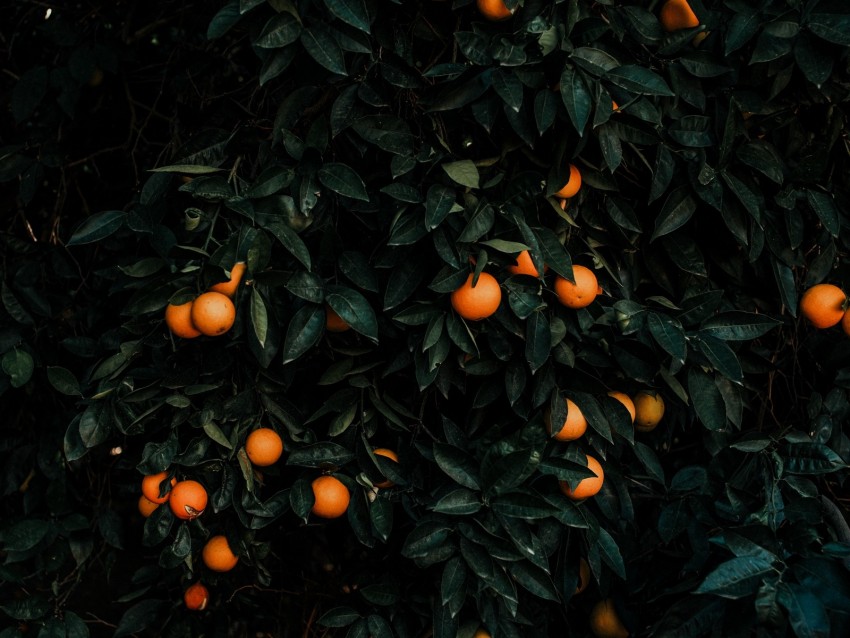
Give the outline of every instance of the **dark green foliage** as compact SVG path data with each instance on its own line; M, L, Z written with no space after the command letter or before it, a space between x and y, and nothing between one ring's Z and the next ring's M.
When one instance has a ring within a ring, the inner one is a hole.
M589 635L587 616L595 601L611 597L633 635L676 637L765 635L840 636L850 632L850 534L846 522L850 340L839 328L817 331L797 315L800 293L817 282L846 283L850 170L846 153L850 11L839 1L696 2L701 27L667 34L657 20L659 5L526 0L506 22L488 23L466 0L237 0L217 6L170 3L111 8L93 18L23 5L12 12L28 36L9 50L0 183L11 221L4 232L0 392L9 406L3 445L0 612L47 635L138 634L304 635L306 629L342 636L471 636L481 623L495 636ZM161 318L168 302L182 303L227 278L237 259L248 264L234 327L223 336L183 340L170 335ZM135 511L141 476L163 470L204 483L211 499L201 519L179 523L165 505L144 521ZM503 303L490 319L467 322L451 309L449 293L486 270L500 281ZM352 491L346 516L327 522L312 516L312 479L331 472ZM661 393L667 410L656 430L641 434L609 391ZM556 276L572 280L576 263L593 269L603 291L588 308L562 307L553 291ZM246 436L257 424L276 429L285 440L285 458L257 474L243 449ZM225 534L241 558L235 571L216 575L199 558L208 534ZM547 437L547 421L563 422L567 396L579 406L590 427L581 439L566 444ZM602 462L606 482L597 496L575 503L558 488L587 478L586 453ZM212 591L209 611L189 615L182 607L182 589L200 577ZM583 188L563 208L554 196L569 176L570 162L581 170ZM529 250L540 278L508 272L521 250ZM591 566L591 586L575 596L580 557ZM351 328L342 333L325 328L329 309ZM373 452L377 446L397 451L398 465Z

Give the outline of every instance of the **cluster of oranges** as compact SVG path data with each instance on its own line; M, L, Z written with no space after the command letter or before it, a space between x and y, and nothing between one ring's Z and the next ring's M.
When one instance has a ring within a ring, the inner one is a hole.
M800 312L815 328L824 329L832 327L840 323L845 334L850 335L850 309L848 309L848 301L846 293L839 287L833 284L822 283L813 286L805 291L800 300Z
M139 511L144 517L148 517L162 504L168 502L170 508L175 517L184 520L191 520L201 515L206 508L208 500L207 490L200 483L194 480L187 480L179 481L172 477L169 484L170 490L163 491L162 487L168 477L168 472L164 471L154 474L145 476L142 481L142 493L138 502Z
M239 262L232 266L230 280L214 285L191 301L180 304L169 304L165 311L165 323L175 336L187 339L195 338L202 335L217 336L225 333L232 327L236 316L235 307L232 300L235 296L246 269L245 262Z

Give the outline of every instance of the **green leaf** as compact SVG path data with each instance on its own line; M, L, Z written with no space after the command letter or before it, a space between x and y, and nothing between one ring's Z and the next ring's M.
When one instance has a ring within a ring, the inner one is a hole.
M590 116L592 104L592 97L585 84L582 74L574 68L568 66L561 72L560 83L560 94L574 128L582 136Z
M455 162L445 163L440 166L452 180L458 184L471 188L479 188L479 174L478 169L472 160L460 160ZM452 201L455 198L452 192Z
M714 316L705 321L701 327L702 331L718 339L726 341L746 341L758 338L776 327L780 322L766 315L737 311L731 311Z
M826 445L819 443L801 443L787 443L782 446L782 456L784 463L784 469L787 474L798 475L820 475L835 472L847 466L839 455Z
M253 45L262 48L282 48L297 41L302 31L302 26L299 20L288 11L283 11L271 17L266 23Z
M434 513L435 512L451 515L467 515L476 513L481 509L482 503L480 493L461 487L451 491L437 501L433 508Z
M710 593L724 598L735 599L754 594L763 578L773 572L772 560L764 556L742 556L733 558L721 564L710 573L693 592L697 594Z
M206 421L203 425L203 429L209 438L220 445L230 450L234 448L227 437L218 425L212 421Z
M251 297L250 315L253 330L258 342L260 346L264 348L268 331L268 315L265 304L261 294L257 288L252 288Z
M470 456L456 447L445 443L435 442L433 449L435 461L442 471L459 484L472 490L480 490L480 478L478 470Z
M75 231L68 241L67 246L73 246L87 244L96 242L106 238L114 233L123 226L127 218L127 214L122 211L106 211L89 216Z
M284 342L283 353L283 364L289 363L299 358L314 346L320 339L324 330L326 315L323 307L313 304L309 304L299 309L292 318L288 326Z
M439 226L452 210L455 205L456 194L455 190L439 184L434 184L428 190L426 199L425 222L426 226L430 231Z
M44 594L36 593L31 593L22 599L0 604L0 609L9 616L14 619L23 621L40 619L47 615L52 606Z
M369 196L366 190L366 187L362 179L354 169L342 163L326 163L318 170L318 177L320 182L327 188L341 195L354 199L362 201L369 201Z
M378 327L377 320L374 310L364 296L352 289L345 286L335 284L327 286L326 302L338 315L356 331L374 341L378 342Z
M302 31L300 35L300 41L312 58L322 66L333 73L345 76L346 72L343 51L338 43L325 27L317 24Z
M28 118L41 103L47 93L49 78L49 70L41 65L27 70L22 74L13 88L11 94L10 107L15 121L19 123Z
M324 441L291 450L286 460L286 465L315 468L342 466L354 459L354 454L339 444L328 441Z
M721 374L733 381L738 382L743 379L743 372L740 363L736 354L725 342L710 335L700 332L700 338L694 341L697 348L708 360L715 369Z
M608 531L603 528L599 528L598 546L603 560L621 579L626 579L626 574L624 562L619 547L614 539Z
M819 37L829 42L844 46L850 46L850 17L845 13L812 13L805 24L806 28Z
M558 593L550 576L537 566L533 565L527 561L517 561L508 563L508 571L515 581L538 599L547 600L559 603L560 599Z
M366 33L370 32L369 18L365 3L361 0L324 0L327 7L335 16L344 22Z
M50 526L46 521L35 519L27 519L14 524L4 530L0 536L4 551L11 552L25 552L33 548L43 540L50 530Z
M662 209L655 222L655 229L652 236L652 241L670 233L686 224L696 210L696 202L693 197L688 186L682 185L672 191L666 200Z
M214 40L223 36L238 22L242 15L239 9L239 4L238 0L233 0L221 8L211 20L207 28L207 40Z
M675 94L661 77L647 68L636 65L624 65L608 71L605 77L615 85L629 92L644 95L672 96Z
M10 378L10 383L13 388L18 388L26 384L32 376L34 369L34 362L31 355L26 351L15 348L6 352L0 360L0 364L3 370Z
M335 628L348 626L361 617L357 611L348 606L338 606L327 611L318 619L317 623L322 626Z
M688 392L698 417L705 427L713 431L722 431L726 429L726 410L723 398L714 381L713 377L707 374L698 368L693 367L688 370Z
M538 133L541 135L546 131L554 124L557 114L557 103L555 93L547 88L544 88L538 91L534 101L534 109L535 121L537 125Z
M684 363L687 351L687 345L684 332L679 322L665 314L651 312L647 314L647 324L653 338L663 350L670 354L674 361L680 364Z
M311 270L311 257L309 251L304 243L301 239L293 230L283 223L275 221L265 225L265 228L270 231L286 250L290 252L307 270Z
M808 189L806 189L806 198L812 209L832 236L837 237L840 229L840 220L838 211L835 203L832 197L825 193Z
M317 275L311 272L304 270L299 270L292 274L284 285L287 290L297 297L316 304L324 303L325 298L325 285L323 280Z

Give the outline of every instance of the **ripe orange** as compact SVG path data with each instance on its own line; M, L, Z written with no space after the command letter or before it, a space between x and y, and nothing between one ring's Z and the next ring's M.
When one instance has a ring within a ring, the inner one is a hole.
M473 288L472 284L473 274L470 274L464 284L451 293L451 303L456 312L462 317L469 320L481 320L490 316L495 313L501 303L501 289L497 280L489 273L481 272L477 283Z
M230 547L226 537L222 535L211 536L205 545L202 551L202 559L205 565L210 569L217 572L226 572L231 570L235 567L239 560L238 556L234 554Z
M567 411L567 415L562 427L557 433L555 433L553 438L560 441L572 441L581 437L586 431L588 423L585 417L577 405L571 399L566 399ZM552 434L552 428L551 419L547 419L547 429L550 435Z
M665 404L661 395L650 391L640 391L634 396L633 401L635 409L635 429L640 432L648 432L654 430L664 415L665 408Z
M528 250L524 250L518 254L515 265L509 265L506 269L514 275L528 275L534 277L539 277L540 275L533 262L530 254ZM544 272L548 269L544 264Z
M145 518L149 517L159 506L159 504L152 501L142 494L139 498L138 503L138 509L141 515Z
M197 337L202 334L192 322L191 317L191 313L193 305L193 300L179 305L170 304L166 307L165 316L166 325L175 336L188 339Z
M505 4L502 0L477 0L477 7L484 17L492 21L500 21L505 20L511 17L514 13Z
M571 489L566 481L559 481L561 491L569 498L573 500L581 500L596 495L600 490L604 482L604 472L599 462L593 457L586 455L587 463L588 468L597 476L583 478L574 489Z
M269 466L277 462L281 456L283 451L283 442L280 436L272 428L258 428L250 433L247 438L245 447L247 455L253 465L263 467Z
M207 606L209 599L209 590L200 582L196 582L188 587L184 593L184 603L188 610L204 610Z
M628 638L629 634L616 612L615 608L611 599L606 599L596 603L591 611L589 618L589 623L592 631L597 638Z
M699 20L686 0L667 0L663 6L660 13L660 20L663 27L666 31L670 32L682 29L695 27L699 25Z
M337 333L344 332L350 329L350 325L335 312L330 306L326 306L326 328L329 332L333 332Z
M844 332L850 337L850 310L844 312L841 323L841 326Z
M629 412L632 423L634 423L636 415L636 409L633 401L626 393L619 391L611 391L607 394L620 402L621 402L628 411Z
M554 195L556 197L566 199L574 197L578 192L581 186L582 182L581 174L578 168L573 164L569 164L570 174L568 180Z
M338 479L332 476L327 475L316 478L312 483L312 487L315 502L311 510L313 514L322 518L338 518L346 512L350 502L350 494L348 488Z
M165 471L159 473L145 476L142 481L142 494L150 501L156 504L160 504L169 500L170 492L166 491L164 495L160 497L160 485L166 478L168 473ZM177 482L175 478L172 478L170 484L172 488Z
M612 109L613 111L617 111L619 110L619 106L616 101L612 100Z
M223 334L231 328L235 320L235 308L233 303L227 295L217 292L206 292L197 297L193 303L191 311L191 320L195 327L203 334L209 336L215 336Z
M558 276L555 281L554 288L559 301L564 306L575 309L583 308L591 304L601 291L596 277L592 270L582 265L573 265L574 283L562 277Z
M217 283L209 287L209 291L218 292L227 296L233 300L247 267L245 262L239 261L231 268L231 275L229 281Z
M805 291L800 300L800 312L814 327L822 329L831 327L843 320L846 295L842 289L832 284L818 284Z
M171 496L169 500L169 506L176 517L183 520L191 520L201 515L207 506L208 498L206 490L199 482L192 480L185 480L177 483L171 490Z
M492 638L490 633L485 629L481 627L476 630L476 631L473 637L474 638Z
M583 592L589 584L590 580L590 570L589 565L586 560L582 557L579 563L579 579L577 587L574 593L576 595Z
M398 455L392 450L385 448L375 448L372 452L376 455L380 455L398 463L399 461ZM388 479L379 483L374 483L374 486L381 489L392 487L395 483Z

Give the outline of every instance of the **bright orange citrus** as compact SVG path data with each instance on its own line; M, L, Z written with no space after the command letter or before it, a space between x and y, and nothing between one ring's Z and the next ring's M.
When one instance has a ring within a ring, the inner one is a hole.
M577 587L573 595L581 594L587 587L590 581L590 570L589 565L586 560L582 557L579 563L579 579Z
M653 430L661 420L664 414L665 408L665 404L661 395L651 391L640 391L634 396L633 401L635 409L635 429L640 432L648 432Z
M511 17L513 13L505 4L502 0L477 0L477 7L483 16L492 21L500 21L505 20Z
M210 569L217 572L226 572L231 570L235 567L239 560L238 556L234 554L228 543L227 538L223 535L211 536L205 545L202 551L202 559L205 565Z
M497 280L489 273L481 272L476 285L472 287L473 274L470 273L465 283L451 294L451 303L456 312L462 317L469 320L482 320L495 313L501 303L501 289Z
M313 514L322 518L338 518L346 512L350 502L350 494L348 488L338 479L332 476L327 475L316 478L312 483L312 487L315 502L311 510Z
M141 515L146 518L150 516L159 506L159 504L149 500L149 499L142 494L139 498L138 503L138 509Z
M481 627L476 630L476 631L473 637L474 638L492 638L490 633L485 629Z
M350 329L350 325L343 319L328 305L326 307L326 328L329 332L333 332L337 333L344 332Z
M616 612L615 608L610 598L597 603L590 612L589 623L592 631L597 638L628 638L629 634Z
M208 498L207 491L199 482L192 480L185 480L179 482L172 488L169 503L170 508L176 517L183 520L191 520L201 515L207 506Z
M601 292L597 279L593 271L583 265L573 265L574 283L560 276L556 278L554 286L559 302L564 306L575 309L583 308L591 304Z
M142 494L150 501L156 504L160 504L166 502L170 496L170 492L166 491L164 495L160 497L160 483L165 480L168 474L164 471L159 473L145 476L142 482ZM177 482L175 478L172 478L170 484L172 488Z
M619 391L611 391L607 394L620 402L621 402L628 411L629 412L632 423L634 423L636 415L636 409L633 401L626 393Z
M218 292L227 296L233 300L246 269L246 263L241 261L232 266L230 278L228 281L216 283L209 288L209 291Z
M602 467L598 461L589 455L586 455L587 462L587 466L596 476L583 478L574 489L571 489L566 481L559 481L561 491L569 498L573 500L581 500L596 495L600 490L604 482L604 472Z
M207 606L209 599L209 590L200 582L196 582L188 587L184 593L184 603L188 610L204 610Z
M281 456L283 451L283 442L280 436L272 428L258 428L250 433L247 438L245 447L247 455L253 465L263 467L269 466L277 462Z
M832 284L818 284L806 290L800 299L800 312L814 327L822 329L831 327L841 322L844 315L844 308L847 297L842 289Z
M569 164L570 174L568 180L554 195L556 198L567 199L574 197L578 192L581 186L582 182L581 174L578 168L573 164Z
M850 310L844 312L844 314L842 318L841 325L844 332L850 337Z
M166 324L170 330L175 336L188 339L198 337L203 333L192 323L191 315L193 300L179 305L170 304L166 307L165 314L165 320Z
M518 254L515 265L506 266L508 271L515 275L526 275L534 277L540 277L539 273L533 262L530 254L528 250L524 250ZM544 271L548 269L544 264Z
M232 326L235 320L235 308L233 303L227 295L217 292L206 292L196 298L191 308L191 321L202 334L209 336L218 336L228 331Z
M392 450L385 448L375 448L372 452L376 455L380 455L397 463L399 462L398 454ZM374 483L374 486L381 489L385 489L393 486L395 484L390 480L388 479L379 483Z
M699 20L686 0L667 0L663 6L660 13L660 20L663 27L666 31L670 32L682 29L695 27L699 25Z
M585 417L578 406L571 400L567 397L566 401L567 409L567 416L560 430L554 434L553 438L560 441L572 441L581 437L586 431L588 423ZM547 418L547 430L552 434L552 427L551 420Z

